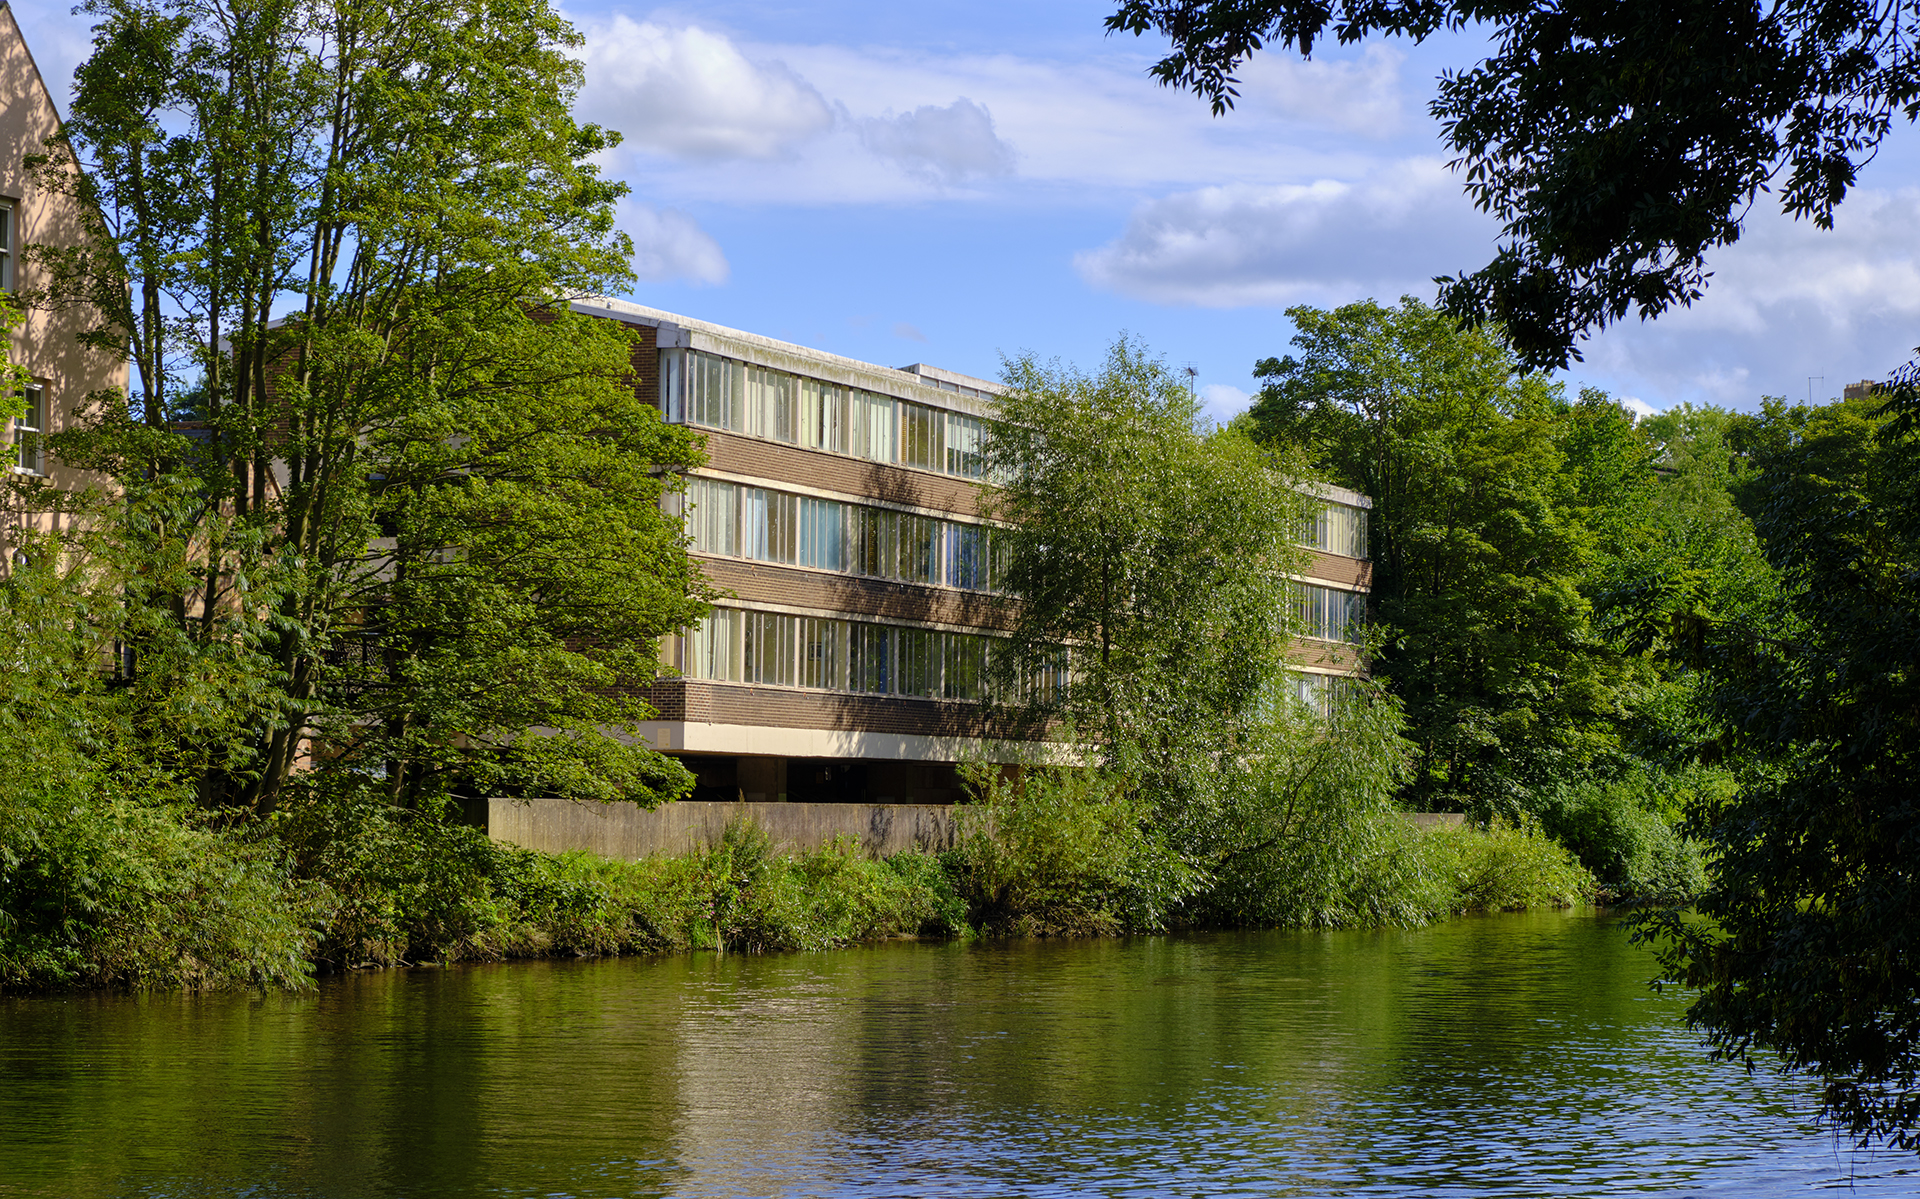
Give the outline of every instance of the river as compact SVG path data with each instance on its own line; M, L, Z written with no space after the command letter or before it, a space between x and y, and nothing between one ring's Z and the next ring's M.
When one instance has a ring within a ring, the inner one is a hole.
M1797 1195L1832 1187L1864 1197L1920 1193L1920 1160L1909 1154L1856 1154L1813 1126L1808 1085L1709 1062L1679 1021L1685 998L1648 989L1655 965L1612 921L1588 913L1467 918L1420 931L1201 935L1068 943L894 944L824 954L583 961L379 972L328 979L308 995L0 998L0 1196L204 1197L625 1196L1316 1196Z

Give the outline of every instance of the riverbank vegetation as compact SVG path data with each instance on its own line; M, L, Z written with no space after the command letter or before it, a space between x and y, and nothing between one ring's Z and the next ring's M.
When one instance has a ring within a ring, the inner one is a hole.
M490 840L480 828L393 807L371 791L357 802L295 803L249 835L215 831L188 812L135 803L7 810L0 881L0 988L305 986L318 971L550 956L598 956L698 950L753 952L824 949L895 937L1105 936L1196 928L1417 924L1460 913L1574 904L1590 893L1592 880L1562 847L1532 827L1422 829L1395 817L1370 830L1367 858L1341 861L1313 846L1319 870L1290 870L1287 855L1273 854L1258 868L1195 878L1143 824L1124 790L1099 771L1048 770L993 785L952 849L872 858L851 838L805 853L782 853L750 822L735 822L715 845L698 853L619 862L583 852L545 854Z

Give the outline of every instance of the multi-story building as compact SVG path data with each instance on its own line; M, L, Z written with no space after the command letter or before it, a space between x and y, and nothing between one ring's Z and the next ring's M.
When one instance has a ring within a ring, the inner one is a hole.
M723 596L712 618L670 643L664 656L677 675L651 691L659 716L642 730L656 747L682 758L700 779L694 800L948 803L961 797L955 766L969 755L1004 761L1029 757L1019 729L991 726L979 700L990 638L1012 623L1011 602L997 593L995 536L979 512L983 424L998 384L923 364L891 369L617 300L575 304L582 313L623 321L639 334L635 372L668 421L697 428L706 435L708 462L689 482L692 553ZM1365 497L1323 488L1324 509L1305 535L1311 561L1297 585L1308 637L1295 648L1302 694L1313 697L1323 679L1359 668L1346 640L1367 586Z
M8 295L39 290L47 284L40 267L23 252L33 244L61 248L84 244L84 213L71 195L42 188L22 163L60 131L60 116L8 4L0 0L0 283ZM10 422L3 451L13 474L46 478L56 487L73 487L89 481L83 474L50 460L41 441L45 435L62 429L91 393L125 387L129 376L126 358L83 346L78 338L97 315L82 308L31 308L22 312L6 346L8 359L32 376L22 395L25 411ZM9 514L9 521L46 525L60 518L51 513L31 510ZM0 532L0 540L11 540L11 524ZM11 561L11 553L0 555L0 571Z

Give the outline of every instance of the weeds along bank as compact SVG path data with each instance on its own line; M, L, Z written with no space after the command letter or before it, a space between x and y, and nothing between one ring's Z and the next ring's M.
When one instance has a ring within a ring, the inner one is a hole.
M1368 834L1374 851L1337 876L1273 856L1201 871L1171 861L1161 843L1084 785L1034 789L1032 803L995 805L996 837L974 826L951 852L870 859L850 840L799 856L776 854L764 832L741 823L703 854L622 862L580 853L548 855L492 842L478 829L366 802L292 804L263 831L211 829L177 809L138 806L11 809L0 832L0 988L302 986L318 971L413 963L646 953L719 948L747 952L824 949L891 937L1088 936L1202 927L1418 924L1459 912L1573 904L1591 895L1595 880L1566 850L1534 828L1419 830L1398 819Z

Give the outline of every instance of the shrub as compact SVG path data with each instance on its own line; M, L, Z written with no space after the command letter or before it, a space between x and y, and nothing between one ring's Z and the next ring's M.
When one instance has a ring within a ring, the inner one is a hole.
M888 862L870 860L850 837L801 856L777 856L765 831L744 820L729 825L716 845L695 854L622 862L579 851L553 855L501 844L443 814L390 808L370 788L327 796L314 793L283 811L277 824L304 874L324 884L329 900L318 957L332 967L560 954L600 955L696 948L758 951L825 948L889 936L964 930L964 910L931 857L907 854Z
M1721 772L1696 769L1677 773L1641 770L1610 780L1586 780L1549 791L1540 807L1543 828L1572 850L1599 881L1601 897L1619 903L1684 903L1705 889L1707 875L1700 845L1676 831L1681 809L1695 795L1720 793L1731 785Z
M311 982L312 918L319 906L317 889L295 884L272 845L248 843L213 830L182 808L113 800L91 803L14 804L0 809L0 988L103 986L214 988L243 985L301 987Z
M1483 828L1466 824L1429 830L1425 835L1425 848L1436 876L1448 890L1447 908L1456 912L1514 911L1547 906L1570 907L1593 897L1596 885L1593 876L1571 853L1532 822L1524 820L1516 826L1497 821Z
M1146 829L1148 809L1125 774L1101 768L1030 768L1016 776L974 765L967 778L979 801L960 810L962 829L958 844L941 859L975 926L993 935L1084 936L1159 929L1169 908L1193 890L1197 876L1172 850Z

